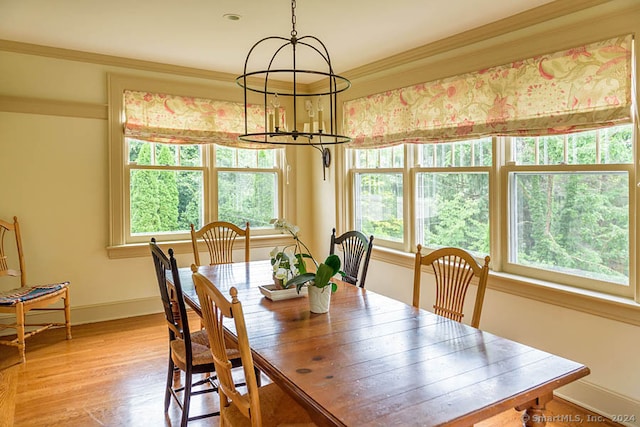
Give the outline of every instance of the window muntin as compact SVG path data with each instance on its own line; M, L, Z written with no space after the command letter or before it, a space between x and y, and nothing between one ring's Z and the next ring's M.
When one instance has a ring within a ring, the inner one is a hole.
M633 131L631 125L622 125L590 131L561 135L538 137L529 137L513 138L515 156L514 160L519 165L584 164L616 164L633 163Z
M447 143L427 144L420 146L420 165L423 167L468 167L485 166L490 167L492 164L492 137L479 139Z

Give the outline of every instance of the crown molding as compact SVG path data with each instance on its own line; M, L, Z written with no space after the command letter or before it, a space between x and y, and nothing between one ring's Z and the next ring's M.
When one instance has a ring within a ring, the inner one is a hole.
M342 73L347 78L354 80L420 60L432 56L496 37L557 18L610 2L614 0L558 0L488 24L400 53Z
M236 76L232 74L194 68L161 63L150 61L114 56L60 48L0 39L0 50L17 53L49 57L59 59L134 69L179 75L212 80L235 82Z

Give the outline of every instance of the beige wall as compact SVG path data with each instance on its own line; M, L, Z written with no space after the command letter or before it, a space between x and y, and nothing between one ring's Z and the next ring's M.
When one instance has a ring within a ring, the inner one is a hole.
M7 218L17 214L21 221L30 283L70 279L74 324L161 311L150 260L146 257L110 259L107 255L109 228L107 89L107 73L113 72L216 86L215 80L145 70L20 53L4 50L0 45L0 182L5 183L0 205L0 217ZM635 358L640 352L640 327L489 289L481 325L484 329L588 364L592 371L590 376L561 392L567 397L605 414L636 414L640 420L640 370ZM353 97L497 64L543 52L629 32L636 33L640 26L639 10L616 15L616 7L638 2L622 0L607 3L597 8L482 41L473 45L452 49L383 71L353 73L353 89L346 93ZM336 212L342 193L342 168L336 164L341 148L332 149L334 162L323 182L320 155L316 150L297 149L288 160L296 167L292 176L299 191L292 200L296 215L293 219L301 226L306 241L312 241L314 253L326 253L332 226L345 227ZM409 267L384 262L385 253L377 253L366 282L369 289L409 302L412 273ZM252 254L253 259L264 258L269 248L256 248ZM189 254L181 254L178 259L181 266L193 262ZM63 110L72 111L70 118L58 114Z

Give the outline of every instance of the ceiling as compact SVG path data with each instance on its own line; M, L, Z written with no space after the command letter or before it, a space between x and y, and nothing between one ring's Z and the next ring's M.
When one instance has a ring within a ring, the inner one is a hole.
M236 74L241 74L246 56L253 44L262 38L275 35L289 38L291 31L291 4L289 0L57 0L0 0L0 39L116 56ZM510 16L551 2L551 0L301 0L296 4L296 28L299 36L313 35L319 38L328 49L335 72L340 73ZM241 18L235 21L224 18L224 14L238 14Z

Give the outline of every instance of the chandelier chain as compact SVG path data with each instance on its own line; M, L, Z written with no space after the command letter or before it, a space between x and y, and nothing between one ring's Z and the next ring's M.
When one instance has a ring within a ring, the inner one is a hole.
M291 11L292 9L292 28L291 35L292 37L296 37L297 36L297 32L295 27L296 23L296 17L295 12L296 4L296 0L292 0Z

